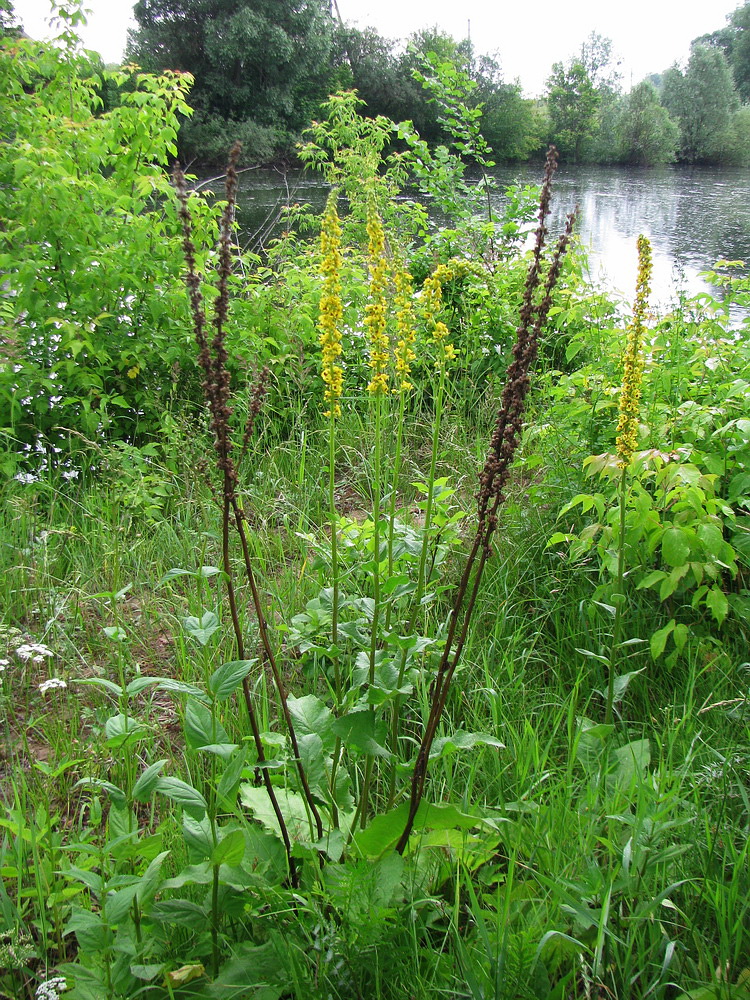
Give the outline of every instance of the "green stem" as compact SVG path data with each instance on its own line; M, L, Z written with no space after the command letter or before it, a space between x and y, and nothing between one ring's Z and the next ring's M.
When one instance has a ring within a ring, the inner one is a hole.
M625 534L627 487L627 469L623 469L620 482L619 538L618 543L618 563L616 584L617 590L615 597L615 613L609 663L609 672L607 698L605 712L605 724L611 724L613 717L615 670L621 631L623 609L625 598L624 590Z
M374 686L375 662L378 646L379 619L380 613L380 513L381 491L381 434L382 412L382 396L379 392L375 398L375 440L374 444L373 529L373 612L371 632L368 682L370 687ZM360 824L363 829L367 821L369 792L372 773L373 756L368 753L366 760L361 803Z
M328 491L331 538L331 564L333 599L331 630L332 647L337 645L338 629L339 594L338 549L337 540L337 513L335 503L335 417L332 405L329 426L329 476ZM338 654L334 653L333 659L334 671L334 683L337 708L341 698L341 674Z
M425 573L433 504L434 485L440 437L445 380L445 366L441 364L438 386L435 403L430 469L427 482L427 495L425 507L425 520L423 528L423 535L418 574L417 587L414 600L415 616L418 611L426 587Z
M401 390L400 394L394 463L389 503L388 556L388 579L392 579L394 563L393 549L395 530L395 518L398 489L401 467L403 432L405 405L405 391ZM389 631L393 607L392 603L389 603L386 614L385 632Z
M427 482L427 496L425 506L425 516L416 590L412 606L412 612L406 628L406 635L410 635L415 625L426 586L426 568L429 543L429 532L431 525L435 477L439 447L445 383L445 366L441 365L435 404L430 466ZM389 775L388 810L392 807L395 800L395 791L397 756L398 728L402 698L398 695L393 703L391 718L391 751L394 755ZM408 657L407 650L403 649L400 661L398 679L398 688L402 685Z

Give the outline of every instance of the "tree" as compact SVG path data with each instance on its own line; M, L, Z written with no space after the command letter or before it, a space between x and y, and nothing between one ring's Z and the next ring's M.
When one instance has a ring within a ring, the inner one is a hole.
M0 0L0 38L9 38L19 37L22 33L22 28L17 19L11 0Z
M498 56L483 55L474 65L474 78L477 84L476 98L483 103L482 131L497 158L508 160L526 159L542 145L543 125L534 102L523 97L520 84L504 82Z
M694 44L685 73L677 66L673 66L664 74L662 102L680 128L680 157L690 163L717 162L730 157L732 144L732 115L738 103L727 59L721 49L705 44Z
M722 49L731 68L735 87L741 100L746 103L750 102L750 2L746 2L743 6L739 7L727 17L728 24L724 28L699 38L695 42L714 45Z
M653 165L670 162L674 159L679 140L679 128L671 119L666 108L661 105L655 88L649 81L642 81L623 100L619 123L620 161L634 165Z
M553 139L563 155L570 155L574 163L580 162L583 154L585 143L595 135L597 126L597 114L601 99L583 62L579 59L574 59L566 67L560 62L555 63L547 83L547 100Z
M199 113L197 117L203 131L250 122L261 133L274 138L277 144L289 145L315 114L319 105L336 85L332 56L334 49L334 27L329 0L139 0L133 10L139 27L130 34L127 55L151 71L170 69L191 72L196 79L191 99ZM193 152L202 152L193 126Z

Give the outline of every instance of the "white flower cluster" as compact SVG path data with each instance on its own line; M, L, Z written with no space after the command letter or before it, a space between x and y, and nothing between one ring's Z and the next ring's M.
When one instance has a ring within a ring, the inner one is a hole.
M39 984L36 990L35 995L36 1000L60 1000L60 996L67 988L66 978L58 976L47 980Z
M42 663L45 658L50 658L54 656L54 652L44 645L40 643L30 643L19 646L15 651L16 656L26 663L30 660L35 663Z
M4 672L9 665L10 665L10 661L6 658L0 658L0 673Z
M45 694L49 691L55 689L67 689L67 684L62 678L53 677L39 684L39 691L41 694Z

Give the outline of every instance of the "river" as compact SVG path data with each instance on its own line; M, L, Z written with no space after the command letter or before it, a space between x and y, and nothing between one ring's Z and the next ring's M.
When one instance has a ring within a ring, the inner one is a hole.
M719 259L744 260L750 267L750 171L746 168L708 168L669 166L659 168L577 167L563 165L557 170L550 230L558 233L566 215L577 203L580 207L579 236L589 253L591 278L630 301L635 287L636 265L635 240L641 232L652 241L654 262L653 301L666 307L680 289L692 295L710 288L699 276ZM322 211L327 191L317 176L299 171L250 170L242 173L240 190L241 226L252 242L259 235L267 241L280 208L287 203L305 202ZM495 208L501 208L504 188L513 183L539 184L543 165L496 168Z

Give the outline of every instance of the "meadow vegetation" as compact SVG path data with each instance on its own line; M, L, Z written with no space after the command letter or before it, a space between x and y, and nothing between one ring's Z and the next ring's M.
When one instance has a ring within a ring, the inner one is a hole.
M436 71L432 86L450 142L435 151L412 128L362 116L357 96L343 91L328 99L299 154L332 188L323 217L294 205L282 236L259 258L236 243L237 146L231 152L224 200L208 202L178 168L168 177L181 115L189 114L189 79L179 74L95 74L64 15L61 46L12 41L0 51L2 334L0 345L0 699L4 741L0 764L0 997L85 1000L148 998L564 1000L568 998L750 998L749 737L750 345L750 281L739 262L721 261L710 277L717 295L678 299L660 314L649 303L650 245L638 241L639 283L629 307L590 287L573 220L550 247L545 226L556 161L550 150L539 191L509 190L504 215L487 210L488 158L479 115L462 101L462 74ZM449 220L437 231L410 192L416 186ZM100 95L112 84L123 100L106 111ZM404 151L390 152L397 127ZM469 184L467 161L483 179Z

